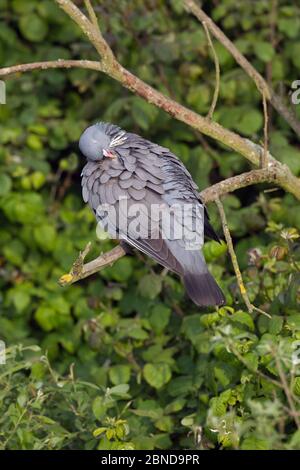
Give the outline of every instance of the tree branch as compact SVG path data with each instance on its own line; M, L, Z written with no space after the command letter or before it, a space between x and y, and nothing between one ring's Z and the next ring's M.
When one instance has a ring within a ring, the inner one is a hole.
M236 61L254 81L261 94L265 96L276 110L285 120L300 138L300 123L294 113L286 107L282 100L267 83L264 78L260 75L248 60L239 51L233 43L201 8L194 0L183 0L183 3L187 11L191 12L200 22L205 22L210 31L234 57Z
M97 17L93 8L90 0L84 0L85 6L88 12L90 19L100 35L101 35L101 30L100 30L98 21Z
M262 96L263 103L264 123L264 151L262 155L261 167L263 168L267 168L268 166L268 139L269 141L268 132L269 118L268 114L268 110L267 101L265 93L263 93Z
M8 67L0 68L0 77L5 77L9 76L13 74L26 72L36 70L45 70L55 68L72 68L77 67L87 69L91 69L97 71L103 71L103 69L100 62L87 60L72 60L56 59L58 60L41 62L31 63L27 63Z
M99 27L98 27L89 20L74 3L70 0L54 0L68 15L68 16L72 18L74 22L78 24L83 32L94 46L102 60L103 64L104 72L107 69L111 69L116 60L112 51L110 47L103 37ZM89 8L88 5L89 14L91 14L92 8L91 3Z
M277 172L272 169L265 168L261 169L253 170L228 178L213 185L205 189L200 193L200 197L203 202L206 203L212 202L226 194L233 192L244 187L260 183L268 182L269 183L277 183Z
M213 114L215 110L217 103L219 94L220 86L220 66L217 54L212 41L209 30L204 20L202 23L207 37L208 43L210 47L212 50L214 60L215 68L215 88L211 105L209 111L207 115L208 118L211 119L213 118Z
M58 282L63 287L74 283L81 279L83 279L99 271L109 265L111 265L117 260L125 255L126 253L122 246L118 245L108 252L102 254L98 257L88 263L84 264L85 258L90 250L91 243L89 242L83 251L79 255L77 259L74 263L69 273L61 276Z

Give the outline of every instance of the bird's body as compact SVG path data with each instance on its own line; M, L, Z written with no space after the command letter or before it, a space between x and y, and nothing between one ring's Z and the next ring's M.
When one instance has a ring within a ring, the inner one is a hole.
M139 221L143 233L138 236L131 226L128 214L124 214L125 225L118 220L110 220L110 230L114 229L117 234L129 244L150 256L159 263L182 277L188 294L198 306L219 305L224 304L224 296L208 270L203 256L199 247L187 249L185 241L175 237L165 238L161 223L162 213L156 213L157 221L153 224L151 208L161 205L168 207L190 207L189 218L191 228L187 230L188 235L195 234L201 238L201 230L208 237L218 239L209 222L207 213L199 197L198 189L190 174L178 158L167 149L149 141L135 134L125 132L115 125L100 123L90 127L82 134L79 145L82 152L87 158L87 163L82 172L82 192L84 201L90 205L99 221L103 217L97 208L107 205L113 207L118 214L124 211L121 201L126 200L128 211L137 205L141 206Z

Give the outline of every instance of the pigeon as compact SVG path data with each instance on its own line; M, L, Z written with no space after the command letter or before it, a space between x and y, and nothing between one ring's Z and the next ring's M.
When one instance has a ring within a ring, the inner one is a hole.
M122 246L133 247L149 256L164 267L177 274L182 278L187 294L198 307L219 306L225 303L224 295L208 269L202 252L203 236L219 241L219 238L210 224L207 211L199 196L198 188L185 166L170 150L130 132L126 132L116 125L104 122L100 122L86 128L79 139L79 149L88 160L81 173L82 194L84 202L89 204L97 219L109 233L121 239ZM163 226L168 210L174 206L178 209L189 208L184 221L180 211L172 214L169 219L187 235L180 237L176 236L174 227L168 232ZM132 224L132 218L127 215L135 206L139 206L139 229ZM193 239L189 246L186 239L197 237L198 242L193 247ZM153 207L163 208L161 212L152 210ZM123 209L126 200L127 212Z

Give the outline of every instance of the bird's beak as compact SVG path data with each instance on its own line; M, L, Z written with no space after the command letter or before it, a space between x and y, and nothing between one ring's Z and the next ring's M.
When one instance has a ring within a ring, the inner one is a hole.
M105 150L103 150L103 155L106 157L113 158L115 157L114 153L108 150L103 149Z

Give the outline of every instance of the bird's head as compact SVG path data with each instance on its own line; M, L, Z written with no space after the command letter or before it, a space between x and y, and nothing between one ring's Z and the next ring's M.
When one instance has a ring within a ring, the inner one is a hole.
M118 127L110 124L102 123L97 123L87 128L82 134L79 141L79 147L81 152L88 160L99 161L106 157L114 158L115 154L113 148L123 142L126 138L124 137L125 133Z

